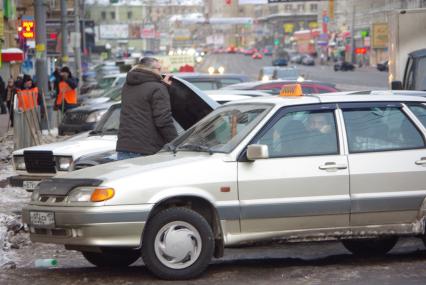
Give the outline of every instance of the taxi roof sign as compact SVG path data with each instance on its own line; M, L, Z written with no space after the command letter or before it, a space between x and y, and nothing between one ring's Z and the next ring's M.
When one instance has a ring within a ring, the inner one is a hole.
M303 93L301 84L285 84L281 89L279 96L285 97L292 96L303 96Z

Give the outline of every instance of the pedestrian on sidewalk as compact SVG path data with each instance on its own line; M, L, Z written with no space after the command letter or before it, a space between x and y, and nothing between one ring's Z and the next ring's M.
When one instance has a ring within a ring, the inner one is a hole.
M9 118L11 125L12 128L13 126L13 115L14 111L13 104L16 92L17 91L14 82L13 78L10 78L5 89L5 98L6 106L8 110L9 114Z
M144 57L140 61L134 68L129 71L126 78L126 82L122 89L122 98L120 120L116 150L118 160L147 155L151 155L156 153L167 143L174 139L177 135L177 131L174 125L171 110L170 95L168 90L171 85L170 75L163 79L161 75L161 64L157 59L149 57Z
M5 82L4 82L2 77L0 75L0 114L5 114L7 113L5 103L4 105L5 99Z
M77 89L78 83L77 79L72 76L70 69L65 65L60 71L61 78L58 87L58 92L55 105L55 110L61 110L63 113L70 109L77 107Z

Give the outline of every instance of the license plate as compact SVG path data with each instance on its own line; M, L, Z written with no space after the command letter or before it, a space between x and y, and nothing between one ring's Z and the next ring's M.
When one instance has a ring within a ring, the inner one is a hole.
M34 190L40 182L41 181L23 181L23 188L27 190Z
M54 213L52 212L40 212L36 211L38 212L30 212L30 217L31 225L37 226L50 227L54 226L55 224Z

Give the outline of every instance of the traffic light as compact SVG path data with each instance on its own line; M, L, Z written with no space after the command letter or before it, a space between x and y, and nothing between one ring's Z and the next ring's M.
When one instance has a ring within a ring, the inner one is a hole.
M225 0L226 5L231 5L232 4L232 0Z
M280 40L277 38L278 39L274 39L274 45L277 46L280 44Z

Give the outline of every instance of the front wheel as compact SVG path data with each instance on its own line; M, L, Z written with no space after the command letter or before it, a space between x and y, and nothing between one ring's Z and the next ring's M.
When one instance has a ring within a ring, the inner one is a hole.
M390 251L394 247L398 240L398 237L388 237L386 238L369 239L349 240L342 240L342 244L343 244L345 248L355 255L363 256L380 255L384 255Z
M141 256L140 251L126 250L121 250L118 249L114 250L100 253L96 252L84 252L86 251L81 252L84 257L92 264L98 267L126 267L130 265L136 261Z
M214 247L214 236L211 227L203 216L192 210L185 208L170 208L160 212L149 221L144 231L142 246L142 257L144 262L151 272L160 278L173 280L194 278L199 275L206 269L210 262L213 255Z

